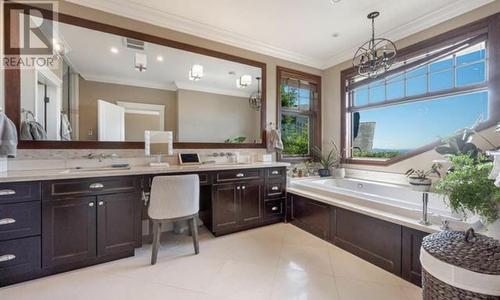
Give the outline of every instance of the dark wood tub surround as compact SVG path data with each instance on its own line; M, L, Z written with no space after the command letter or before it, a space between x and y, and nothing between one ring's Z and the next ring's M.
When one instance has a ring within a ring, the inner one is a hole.
M165 174L68 179L26 182L0 183L0 286L7 285L134 255L134 249L142 245L142 220L147 218L142 195L150 190L152 177L162 175L177 175ZM198 173L200 177L200 217L206 226L216 235L220 235L269 224L283 221L286 183L286 167L270 167L250 169L215 171L205 171Z
M288 192L287 199L287 220L300 228L321 238L341 248L414 284L421 286L421 268L419 260L421 241L428 233L424 232L341 208L294 194Z
M217 51L156 36L82 18L62 13L48 11L25 3L8 2L4 5L20 10L34 8L41 11L44 18L54 20L63 23L98 31L139 40L150 43L200 54L256 67L261 69L261 77L262 105L260 119L261 143L212 143L190 142L174 142L174 149L214 149L257 148L266 148L266 125L267 67L265 63ZM23 149L144 149L144 142L110 142L88 141L19 141L18 148ZM15 124L19 133L21 122L21 107L20 103L21 89L21 73L19 69L5 69L5 113ZM15 14L11 15L8 9L4 9L4 26L6 32L4 36L4 45L10 45L15 46L19 44L19 26L11 26L11 17L18 18ZM10 51L13 57L20 54Z

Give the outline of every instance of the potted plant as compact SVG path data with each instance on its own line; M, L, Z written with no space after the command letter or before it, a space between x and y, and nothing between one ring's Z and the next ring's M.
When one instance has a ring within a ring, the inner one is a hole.
M432 180L428 176L434 174L440 177L439 169L441 168L441 164L436 163L431 166L431 168L427 170L417 169L410 169L404 174L408 177L408 181L412 188L417 191L428 192L432 185Z
M334 167L339 165L341 156L335 143L332 140L332 147L329 152L324 155L323 154L320 148L316 146L312 146L311 151L312 149L312 154L322 167L318 171L319 177L326 177L331 176L331 169Z
M465 216L468 212L478 215L485 225L489 225L488 235L500 240L500 223L499 219L500 215L499 211L500 207L500 188L494 185L494 181L488 178L493 166L493 162L481 153L476 157L465 154L458 154L449 156L453 169L437 182L435 186L436 191L441 194L447 196L447 202L453 210Z

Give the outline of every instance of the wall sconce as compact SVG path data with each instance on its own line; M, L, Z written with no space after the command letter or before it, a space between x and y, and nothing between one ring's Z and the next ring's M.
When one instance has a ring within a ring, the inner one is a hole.
M195 64L195 66L194 64L189 72L189 80L196 81L200 80L204 75L203 72L203 66L201 65Z
M237 83L236 83L238 88L245 88L251 85L252 83L252 76L250 75L244 75L237 79Z

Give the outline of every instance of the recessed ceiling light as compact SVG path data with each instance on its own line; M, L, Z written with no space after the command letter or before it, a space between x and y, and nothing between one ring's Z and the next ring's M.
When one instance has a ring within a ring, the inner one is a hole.
M163 62L164 59L163 56L157 56L157 61L162 62Z
M120 51L115 47L111 47L110 50L112 53L116 54Z
M333 33L332 36L333 38L337 38L341 35L338 33Z

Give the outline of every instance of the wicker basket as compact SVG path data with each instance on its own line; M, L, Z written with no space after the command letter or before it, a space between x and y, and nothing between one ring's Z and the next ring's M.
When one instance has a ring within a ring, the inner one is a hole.
M482 235L476 235L472 229L465 233L456 231L445 231L425 237L422 244L421 254L423 285L423 300L466 299L500 300L500 245L498 241Z

